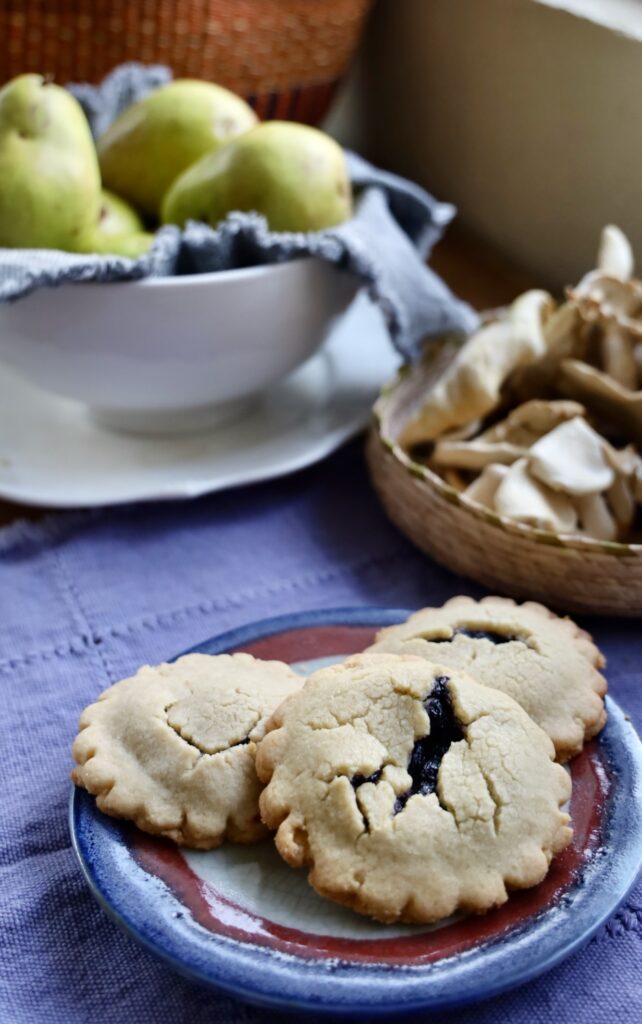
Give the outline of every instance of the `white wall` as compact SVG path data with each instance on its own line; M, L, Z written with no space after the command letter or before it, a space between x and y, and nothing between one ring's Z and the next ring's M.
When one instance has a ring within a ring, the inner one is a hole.
M630 234L642 262L642 46L638 38L642 25L642 4L637 0L618 0L619 6L637 16L631 36L558 8L561 0L378 0L369 28L362 56L330 125L342 139L361 148L369 156L422 182L442 198L456 202L463 221L552 286L575 280L592 262L601 225L614 221ZM575 8L589 0L571 0ZM593 18L598 0L590 0Z

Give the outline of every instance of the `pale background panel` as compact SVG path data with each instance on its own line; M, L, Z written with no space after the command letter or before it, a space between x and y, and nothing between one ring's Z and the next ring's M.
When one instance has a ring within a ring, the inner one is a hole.
M442 198L456 202L463 222L546 283L558 286L575 279L592 264L601 225L615 221L629 233L638 252L642 252L642 4L637 0L618 0L614 8L601 0L379 0L372 16L362 56L329 123L333 132L377 161L416 179Z

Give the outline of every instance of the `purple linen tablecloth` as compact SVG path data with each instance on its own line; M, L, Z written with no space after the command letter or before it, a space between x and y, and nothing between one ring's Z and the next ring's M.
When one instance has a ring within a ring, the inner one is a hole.
M255 1009L203 989L174 974L131 941L107 917L88 892L71 850L67 822L71 744L81 708L107 686L145 662L158 662L222 630L276 614L324 607L439 603L456 594L481 592L421 556L387 523L366 480L359 445L352 445L319 467L278 482L185 503L150 506L58 517L40 526L20 525L0 531L1 816L0 821L0 1020L5 1024L253 1024L282 1021L284 1015ZM638 1024L642 1017L642 885L585 949L542 978L500 998L446 1015L450 1024L544 1024ZM639 676L638 624L596 619L588 625L609 657L609 681L613 694L642 728L642 693Z

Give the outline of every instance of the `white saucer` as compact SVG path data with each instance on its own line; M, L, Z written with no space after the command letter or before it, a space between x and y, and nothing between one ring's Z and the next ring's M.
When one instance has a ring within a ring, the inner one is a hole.
M138 501L184 498L285 475L323 459L365 426L379 388L394 372L400 361L392 346L381 313L364 295L359 295L321 350L268 394L256 398L244 415L217 428L195 434L163 437L138 436L115 433L96 425L82 407L40 391L0 365L0 497L24 504L60 508L110 505Z

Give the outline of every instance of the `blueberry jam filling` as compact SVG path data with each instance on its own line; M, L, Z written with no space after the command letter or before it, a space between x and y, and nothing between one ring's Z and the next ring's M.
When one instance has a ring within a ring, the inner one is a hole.
M459 627L454 629L451 637L445 638L427 638L432 643L438 643L451 642L457 634L473 639L486 639L495 644L502 644L507 642L520 640L520 638L514 635L497 633L492 631L468 629L464 627Z
M423 703L430 722L430 733L415 742L409 758L407 770L412 780L411 786L405 793L398 795L392 813L397 814L404 808L409 798L415 794L427 795L435 791L440 764L451 744L465 738L454 712L448 687L449 677L441 676L436 678L432 691Z
M350 780L351 785L355 790L363 784L369 782L375 784L378 782L383 770L379 769L367 776L360 774L355 774Z
M362 785L366 783L371 783L376 784L379 780L382 774L383 768L381 768L368 775L368 776L358 773L350 778L350 782L355 792ZM370 824L365 813L361 810L364 827L366 832L370 832Z

